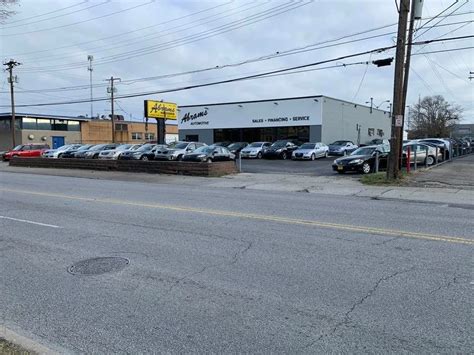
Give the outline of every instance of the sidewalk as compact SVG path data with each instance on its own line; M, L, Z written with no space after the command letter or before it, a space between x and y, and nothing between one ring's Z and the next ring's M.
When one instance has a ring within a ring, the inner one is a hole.
M439 203L470 208L474 208L474 154L473 154L418 173L407 181L407 186L370 186L364 185L359 181L360 175L307 176L303 175L244 173L217 178L165 175L159 175L140 173L98 171L36 168L11 167L4 163L0 163L0 182L7 177L3 172L63 176L96 179L140 182L216 188L226 188L283 192L291 192L348 196L378 199L393 199L414 202Z

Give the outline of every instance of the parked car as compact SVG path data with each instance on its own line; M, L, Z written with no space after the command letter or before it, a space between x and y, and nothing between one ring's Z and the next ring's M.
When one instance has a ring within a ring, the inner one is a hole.
M288 158L290 158L294 150L298 148L297 142L293 140L279 140L274 142L270 147L263 152L263 158L270 159L274 158L286 160Z
M188 153L183 156L182 161L203 162L207 162L209 163L219 161L227 161L235 159L235 154L229 151L226 147L218 146L203 146L198 148L192 152Z
M192 152L198 148L206 145L205 143L195 142L177 142L177 143L167 148L161 149L156 151L154 158L156 160L180 161L185 154Z
M56 149L49 149L44 151L42 155L42 157L47 158L52 158L56 159L58 158L62 158L63 154L68 151L71 150L75 150L82 146L80 145L82 144L68 144L70 145L65 145L60 147Z
M117 160L121 153L128 150L133 150L134 146L136 150L137 145L127 144L122 144L113 149L103 150L99 152L98 159L105 160Z
M408 146L410 149L410 164L414 164L416 154L416 163L430 166L436 163L436 148L430 145L419 142L411 142L413 143L404 144L402 152L402 166L406 166L407 162ZM442 159L442 154L438 149L438 160L441 161Z
M317 143L306 143L302 144L299 148L293 151L292 158L294 160L315 160L316 158L327 157L328 155L328 146L323 143L319 142Z
M84 152L91 148L94 145L90 144L84 144L86 145L82 145L76 149L68 150L62 153L61 158L75 158L75 154L78 152Z
M387 167L388 154L390 150L390 146L386 145L379 145L365 146L357 149L348 156L342 157L334 160L332 167L334 171L336 171L341 174L350 171L360 172L366 174L370 173L375 171L375 161L378 152L379 165L379 169L384 171Z
M263 156L264 151L270 147L272 143L268 142L253 142L246 147L241 150L241 158L254 158L261 159Z
M445 139L437 138L426 138L424 139L420 139L412 141L413 142L417 142L431 144L437 146L442 151L443 155L443 157L446 157L446 159L450 159L451 147L452 149L452 144L449 140Z
M83 156L78 156L78 153L76 153L76 158L82 158L80 157L87 159L98 159L99 153L104 150L109 150L114 149L119 145L117 144L100 144L92 147L83 154Z
M45 144L37 143L32 143L28 144L24 144L18 145L12 149L3 154L2 159L5 161L7 161L14 157L40 157L43 153L45 151L49 149L49 145Z
M118 159L123 160L152 160L156 152L152 150L158 145L154 144L148 144L148 143L139 147L138 149L134 150L128 150L124 151L119 155ZM167 147L166 145L162 145L162 147Z
M338 140L328 145L328 154L331 155L347 155L351 153L359 147L352 142L353 141L345 140Z
M242 150L243 149L248 146L248 142L236 142L227 146L227 149L232 153L236 155L238 155Z
M359 147L368 146L376 145L380 145L384 144L385 145L389 145L390 143L388 139L376 138L375 138L363 144L360 144Z
M226 147L228 146L233 142L229 141L223 141L219 142L216 142L211 145L217 146L221 146Z

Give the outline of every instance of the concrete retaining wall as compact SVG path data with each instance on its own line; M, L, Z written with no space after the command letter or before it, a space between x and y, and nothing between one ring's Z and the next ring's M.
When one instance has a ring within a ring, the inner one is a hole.
M16 166L27 167L50 168L80 169L97 170L123 171L165 174L172 174L215 177L236 173L237 171L234 161L209 163L146 161L124 160L107 160L85 159L57 159L35 158L22 158L16 157L10 160L10 166Z

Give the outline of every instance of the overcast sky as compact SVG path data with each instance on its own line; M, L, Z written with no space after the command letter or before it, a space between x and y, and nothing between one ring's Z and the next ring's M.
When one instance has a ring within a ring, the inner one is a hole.
M94 98L107 97L105 78L120 77L124 83L117 83L118 95L164 90L221 80L330 59L394 44L398 15L395 0L304 0L284 1L218 0L214 1L190 0L19 0L19 6L11 7L18 12L0 27L0 54L5 61L12 58L23 64L15 69L19 81L16 88L17 105L60 102L90 98L87 55L94 55L93 72ZM386 110L393 95L393 66L379 68L371 64L353 64L395 56L392 51L340 60L310 68L335 67L295 74L250 80L182 91L117 100L117 110L129 119L141 120L143 116L143 99L172 101L182 105L314 95L325 95L362 104L373 98L374 104ZM473 46L472 38L414 47L407 104L414 104L420 96L441 94L450 102L464 107L463 122L474 122L474 80L469 81L469 72L474 70L473 49L423 54L427 52L440 51ZM460 0L452 6L455 0L425 0L423 17L434 16L451 6L444 14L453 14L449 17L435 19L417 32L417 41L473 34L472 1ZM18 108L18 112L55 114L73 116L90 114L90 103ZM245 64L166 78L142 80L146 78L234 64L297 48L309 49L298 53ZM1 80L0 112L10 112L7 77L5 72ZM94 116L110 114L110 102L93 103ZM416 23L417 28L423 25L426 21ZM378 31L373 29L392 24Z

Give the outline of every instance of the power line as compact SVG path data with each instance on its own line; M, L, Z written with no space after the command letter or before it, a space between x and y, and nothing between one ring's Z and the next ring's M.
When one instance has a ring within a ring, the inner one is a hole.
M63 11L80 5L87 3L87 0L82 1L82 2L65 7L41 14L34 15L26 18L20 19L6 23L2 26L2 29L6 28L4 27L3 26L5 25L7 26L11 24L21 22L32 19L40 17L47 16L47 15Z
M127 12L143 6L146 6L156 1L154 0L150 0L149 2L137 5L124 9L103 15L96 17L76 22L59 26L46 28L37 30L18 33L8 34L0 33L0 36L4 37L8 37L17 36L35 33L53 30L64 28L92 21L99 19L112 16L117 14Z
M139 57L157 52L157 48L163 47L163 45L168 45L167 47L160 50L165 50L192 43L208 38L223 34L251 24L259 22L264 20L296 9L300 7L305 6L314 1L315 0L310 0L308 2L296 5L292 4L283 6L275 7L247 17L239 20L233 21L227 24L186 37L176 41L176 40L164 43L122 53L96 60L96 65L102 65L124 60ZM73 69L77 67L83 66L83 62L76 62L57 66L30 68L36 72L55 71L69 69ZM47 68L53 68L50 70Z
M66 13L43 19L13 26L10 26L2 27L2 31L5 30L12 28L21 27L46 21L50 21L54 19L77 13L88 10L92 8L98 7L110 2L110 0L107 0L107 1L97 4L92 5L84 8ZM83 1L82 3L70 6L70 7L65 8L65 9L74 7L87 2L88 1ZM53 12L57 12L61 10L55 10L57 11L53 11Z
M361 52L355 53L326 60L311 63L297 66L265 72L257 74L240 77L232 79L224 80L201 84L187 86L171 89L154 91L123 95L115 97L118 99L128 98L152 95L173 92L188 90L196 88L206 87L223 84L265 77L273 74L282 73L299 69L309 68L310 67L355 57L372 53L381 53L396 47L394 44L393 46L383 47ZM66 102L46 103L19 105L17 107L49 106L73 104L91 102L87 99ZM467 36L462 36L447 38L443 41L459 40L462 39L473 38L474 34ZM421 45L429 43L436 43L441 40L432 39L434 40L428 40L412 43L412 45ZM92 101L101 101L108 100L108 98L97 98Z

